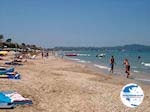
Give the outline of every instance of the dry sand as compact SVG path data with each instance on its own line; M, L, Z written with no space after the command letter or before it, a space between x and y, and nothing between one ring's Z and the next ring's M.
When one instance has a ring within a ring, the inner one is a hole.
M29 106L18 106L12 110L0 110L0 112L150 112L150 86L142 84L126 78L119 76L106 75L101 72L96 71L88 66L70 61L57 58L50 56L49 59L44 59L38 58L35 60L30 60L23 66L16 67L16 70L21 73L22 79L20 80L14 80L0 79L0 91L14 90L26 97L30 98L33 102L33 105ZM144 100L142 104L136 108L132 109L127 107L121 102L120 97L120 92L122 88L125 84L132 83L130 82L138 83L142 88L144 90L145 96Z

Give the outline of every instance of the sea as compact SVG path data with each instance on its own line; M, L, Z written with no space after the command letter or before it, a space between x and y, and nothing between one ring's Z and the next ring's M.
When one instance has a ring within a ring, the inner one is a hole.
M92 51L87 50L89 51L59 51L58 50L57 55L61 57L62 56L67 59L76 61L77 62L82 63L89 64L103 71L104 73L109 74L110 74L110 65L109 63L111 56L114 56L115 60L114 73L112 74L117 75L121 75L125 77L126 77L125 68L124 64L123 63L124 59L128 59L129 63L131 67L131 78L135 80L145 82L149 84L150 84L150 51L136 51L130 50L132 51L122 50L116 50L100 51L96 51L90 50ZM77 56L64 56L67 54L77 54ZM102 57L96 57L96 55L105 55ZM138 58L139 57L141 58Z

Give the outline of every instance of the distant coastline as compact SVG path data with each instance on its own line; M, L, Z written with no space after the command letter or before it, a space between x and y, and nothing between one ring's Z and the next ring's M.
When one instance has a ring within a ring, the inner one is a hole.
M55 47L48 50L53 50L60 51L58 50L69 51L73 51L73 50L77 51L81 51L90 50L91 51L92 50L96 51L107 50L121 50L119 51L124 50L135 50L144 51L142 50L146 51L150 51L150 46L143 45L137 44L133 44L129 45L120 46L110 47Z

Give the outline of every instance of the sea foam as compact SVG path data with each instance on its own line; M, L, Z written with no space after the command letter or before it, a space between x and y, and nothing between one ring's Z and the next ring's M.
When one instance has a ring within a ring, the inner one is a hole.
M150 63L146 63L142 62L141 64L145 66L146 66L150 67Z
M80 61L80 59L74 58L69 58L70 60L79 61Z
M109 67L96 64L94 64L94 66L102 69L110 70L110 68Z
M90 56L90 54L77 54L77 56Z
M148 79L146 79L134 78L135 80L142 81L150 82L150 80Z
M140 71L134 70L133 71L133 72L138 73Z
M150 67L150 63L146 63L143 65Z

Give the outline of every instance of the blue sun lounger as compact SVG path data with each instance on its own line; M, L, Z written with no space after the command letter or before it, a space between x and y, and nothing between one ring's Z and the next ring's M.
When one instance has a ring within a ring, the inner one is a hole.
M15 104L13 104L10 98L6 96L4 95L6 94L0 93L0 109L11 109L15 108Z
M6 96L11 100L11 104L12 103L15 105L26 105L24 104L28 105L33 104L31 100L27 98L25 98L18 93L14 91L8 91L6 92L0 92L1 93Z
M5 62L6 65L15 65L13 66L20 65L24 65L17 62Z
M14 68L7 69L1 68L0 68L0 75L5 74L9 72L14 72Z

